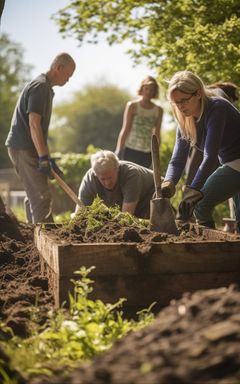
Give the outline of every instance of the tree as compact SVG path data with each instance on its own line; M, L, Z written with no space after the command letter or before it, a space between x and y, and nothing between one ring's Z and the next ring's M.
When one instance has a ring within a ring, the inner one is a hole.
M23 85L27 81L31 68L32 67L23 63L23 51L21 45L10 41L6 34L0 36L0 168L11 166L11 163L8 157L7 151L5 146L5 142L10 126L12 116L17 98Z
M0 0L0 21L1 23L1 18L3 11L5 3L5 0Z
M127 100L131 97L129 93L115 86L107 83L101 84L94 85L88 84L83 91L76 92L69 103L64 102L55 107L53 113L52 129L50 132L50 147L54 150L64 152L74 152L78 153L85 152L89 144L99 148L114 150L119 132L121 128L124 108Z
M176 71L186 69L194 71L209 83L219 80L230 80L239 84L240 78L240 13L239 0L163 0L159 1L141 0L136 1L122 0L74 0L66 7L58 12L54 17L59 26L60 33L74 35L82 45L83 41L95 43L105 35L109 44L119 43L129 39L133 44L133 48L128 51L136 63L144 59L148 62L149 66L157 70L159 79L166 85L166 79L170 78Z

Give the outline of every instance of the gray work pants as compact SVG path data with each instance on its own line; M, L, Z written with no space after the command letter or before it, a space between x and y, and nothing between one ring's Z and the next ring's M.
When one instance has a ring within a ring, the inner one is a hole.
M42 173L37 170L38 164L38 158L33 151L25 150L21 150L15 149L8 147L8 153L10 158L18 175L22 182L27 195L27 199L25 205L28 222L35 224L38 223L49 222L53 222L52 213L52 203L51 192L49 187L47 175Z

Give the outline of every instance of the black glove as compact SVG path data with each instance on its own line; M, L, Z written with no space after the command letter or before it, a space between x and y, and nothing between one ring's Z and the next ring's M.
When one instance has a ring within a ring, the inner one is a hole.
M203 197L203 195L201 191L192 188L188 186L186 186L184 192L183 198L179 206L178 210L177 219L185 222L189 220L192 216L193 215L194 207L198 201L200 201Z
M56 159L52 158L50 158L49 161L51 169L53 169L61 178L63 177L63 173L61 169L60 169L56 163Z
M37 168L39 172L41 172L45 174L51 179L53 179L54 178L51 171L53 169L61 178L63 175L63 173L57 165L55 161L55 159L51 158L47 155L45 155L39 157L38 168Z
M50 164L49 157L48 155L43 155L45 156L40 156L38 162L38 166L37 170L42 173L46 175L50 178L51 178L51 168Z
M174 184L171 180L167 180L162 182L161 187L162 196L165 198L169 198L173 197L176 191L176 189Z

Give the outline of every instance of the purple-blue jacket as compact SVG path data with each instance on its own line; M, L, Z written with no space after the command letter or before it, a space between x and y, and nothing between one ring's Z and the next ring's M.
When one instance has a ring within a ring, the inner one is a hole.
M222 98L212 97L207 99L203 114L199 122L196 122L197 132L197 141L196 146L203 151L203 160L191 184L191 188L201 189L209 175L214 171L217 158L217 156L221 164L240 158L240 112L228 101ZM167 169L165 180L172 180L176 186L181 177L187 162L190 148L190 143L185 139L181 138L181 134L179 128L177 130L176 140L172 156Z

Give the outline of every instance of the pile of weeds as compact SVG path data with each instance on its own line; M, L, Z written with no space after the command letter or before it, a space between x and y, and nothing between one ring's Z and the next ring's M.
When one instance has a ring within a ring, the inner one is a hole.
M64 225L64 228L70 231L78 232L80 227L82 232L84 229L84 237L88 237L92 233L101 230L104 226L110 222L116 223L120 227L133 227L137 230L141 230L149 228L149 220L140 219L131 214L127 212L121 212L119 206L107 207L101 199L98 196L93 202L91 206L81 207L77 212L73 218L68 223Z

